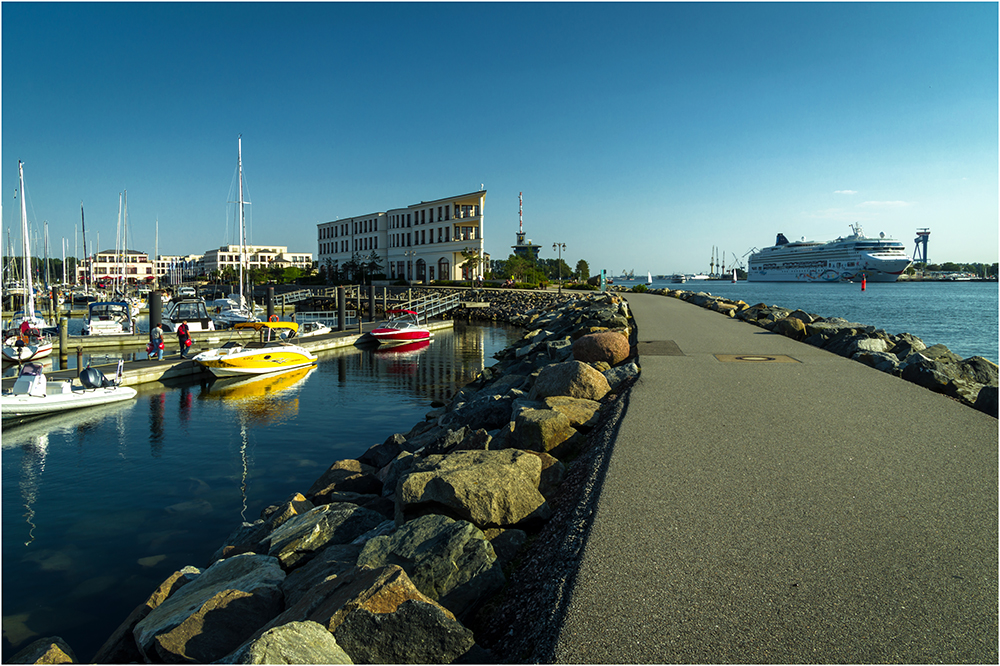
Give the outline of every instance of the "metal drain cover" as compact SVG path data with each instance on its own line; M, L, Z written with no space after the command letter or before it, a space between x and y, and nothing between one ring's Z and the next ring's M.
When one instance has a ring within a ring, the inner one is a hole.
M801 362L789 356L783 355L750 354L730 355L732 354L717 354L713 355L721 362L765 363L798 363Z
M675 342L671 340L661 340L659 341L639 341L636 348L639 356L685 356Z

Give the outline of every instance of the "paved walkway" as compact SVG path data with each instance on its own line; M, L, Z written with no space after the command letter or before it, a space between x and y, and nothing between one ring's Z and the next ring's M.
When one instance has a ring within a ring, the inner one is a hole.
M556 646L555 661L562 663L926 663L998 663L998 420L929 391L857 363L675 299L649 294L627 295L637 324L642 372L621 423L576 584ZM789 362L720 360L716 355L786 357Z

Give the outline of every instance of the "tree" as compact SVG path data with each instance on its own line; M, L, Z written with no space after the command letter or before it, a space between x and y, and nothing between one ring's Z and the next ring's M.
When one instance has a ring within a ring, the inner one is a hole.
M582 259L577 262L576 269L576 277L579 282L584 282L590 277L588 261Z

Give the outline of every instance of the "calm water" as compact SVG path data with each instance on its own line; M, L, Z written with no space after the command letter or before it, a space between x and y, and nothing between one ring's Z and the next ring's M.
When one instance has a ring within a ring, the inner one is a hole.
M89 660L118 624L169 574L186 565L205 567L226 536L244 519L255 520L264 507L306 490L334 460L355 457L395 432L406 432L430 410L432 400L445 399L495 360L492 355L521 334L514 328L455 325L455 330L438 332L427 347L409 352L363 352L357 349L323 352L315 369L249 384L214 382L142 386L137 401L4 429L2 441L3 581L3 660L38 636L61 635L83 660Z
M886 330L889 334L910 333L919 337L928 345L941 343L963 358L978 355L1000 363L998 321L998 284L981 282L925 282L869 283L863 293L860 284L840 283L777 283L710 281L690 281L681 285L654 281L653 287L701 291L736 300L742 300L752 305L760 302L804 311L826 317L837 317Z

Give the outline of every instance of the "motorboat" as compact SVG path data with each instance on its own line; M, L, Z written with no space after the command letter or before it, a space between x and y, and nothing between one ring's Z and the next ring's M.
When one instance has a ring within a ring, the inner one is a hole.
M249 331L257 333L257 339L252 341L231 340L219 348L207 350L195 356L194 360L218 377L257 375L307 366L317 362L318 358L303 347L289 341L297 334L298 326L295 322L248 322L238 323L233 326L234 335Z
M686 282L687 278L684 274L679 273L672 275L670 281L675 284L682 284Z
M0 395L0 414L4 423L63 412L70 410L134 399L138 392L133 388L121 385L124 362L119 360L115 379L109 379L97 368L87 367L79 374L80 386L75 385L70 381L47 381L41 364L31 362L24 364L11 390Z
M311 337L328 334L332 332L331 327L319 321L308 321L300 323L298 337Z
M88 316L83 326L82 335L113 335L130 334L134 332L134 319L132 318L130 304L126 301L99 301L88 304Z
M179 298L171 301L163 311L162 320L164 330L168 332L175 332L177 327L183 322L187 322L189 331L199 331L216 330L215 323L209 314L208 309L203 299L199 298Z
M241 298L238 294L231 294L226 298L216 299L212 302L211 309L212 318L219 328L229 328L239 323L257 322L261 320L255 309L248 305L245 298Z
M419 323L418 315L415 311L403 309L395 309L386 311L387 319L370 332L371 337L381 343L409 343L431 339L431 333L429 329Z
M3 361L21 363L46 357L52 353L53 347L53 342L51 338L43 335L37 328L29 328L25 334L18 332L8 335L4 340L2 350Z

